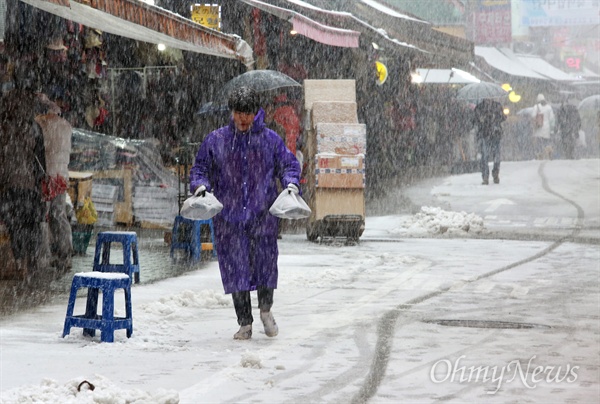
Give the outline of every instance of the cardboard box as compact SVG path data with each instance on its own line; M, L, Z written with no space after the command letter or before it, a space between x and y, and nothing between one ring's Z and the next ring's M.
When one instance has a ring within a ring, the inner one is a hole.
M315 190L314 199L310 205L313 212L314 220L320 220L329 215L359 215L365 218L365 206L364 193L363 189L338 189L318 188Z
M316 180L315 184L317 188L365 188L365 181L364 158L362 155L351 156L329 155L317 155L317 166L315 172Z
M317 153L334 153L342 155L354 155L366 153L366 124L336 123L317 123L316 127Z
M82 206L86 197L91 197L93 180L93 173L87 172L69 171L69 187L67 191L75 208Z
M343 80L303 80L305 109L309 110L313 108L313 102L318 101L341 101L354 102L356 101L355 80L349 79Z
M358 124L357 107L356 102L336 101L321 101L319 102L314 102L312 110L312 124L315 128L320 123L351 123Z

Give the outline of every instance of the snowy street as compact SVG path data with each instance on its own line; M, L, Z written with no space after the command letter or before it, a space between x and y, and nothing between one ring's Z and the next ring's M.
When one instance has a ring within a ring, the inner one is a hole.
M399 192L423 211L394 213L394 193L382 202L387 214L367 217L366 230L358 245L347 246L339 240L310 243L304 235L285 235L279 244L279 282L273 312L281 331L275 339L265 336L255 308L254 335L248 342L231 339L238 328L230 296L223 293L216 260L201 264L193 272L151 284L135 284L133 290L134 334L128 340L123 330L115 332L115 344L83 337L81 329L73 328L68 338L61 338L67 299L4 318L0 328L0 398L2 403L154 403L293 402L304 403L491 402L597 403L600 396L600 168L598 160L506 162L502 165L500 185L482 186L478 172L419 182ZM96 387L92 392L86 383L78 393L77 386L85 379ZM117 296L116 307L122 311L122 296Z

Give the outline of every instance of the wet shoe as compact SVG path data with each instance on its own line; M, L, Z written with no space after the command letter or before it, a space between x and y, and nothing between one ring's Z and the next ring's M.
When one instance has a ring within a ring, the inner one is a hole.
M269 337L274 337L278 335L278 327L275 321L271 312L267 311L268 312L261 312L260 315L261 321L263 322L265 334Z
M237 340L246 340L251 339L252 333L252 326L251 324L249 325L241 326L238 332L234 334L233 338Z

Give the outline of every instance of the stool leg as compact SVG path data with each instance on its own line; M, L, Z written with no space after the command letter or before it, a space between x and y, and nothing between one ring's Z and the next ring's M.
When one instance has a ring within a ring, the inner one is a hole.
M71 323L71 319L73 315L75 303L77 292L78 286L72 285L66 314L65 319L62 338L66 337L65 336L70 334Z
M102 265L106 265L110 264L110 253L111 243L109 242L104 242L102 246Z
M132 307L131 296L131 289L129 288L125 288L124 290L125 296L125 300L126 318L130 321L129 326L127 329L127 338L131 338L133 331Z
M190 247L190 257L192 262L196 262L200 260L201 256L201 225L195 221L191 223L191 231L189 243Z
M85 318L91 319L95 319L97 316L97 312L98 292L99 292L98 288L88 288L88 292L86 306ZM95 335L95 329L84 328L83 333L85 336L94 337ZM103 298L104 301L104 295Z
M212 249L212 253L213 257L216 257L217 255L215 244L214 232L214 228L212 219L210 219L209 224L211 237Z
M102 316L101 327L101 342L114 342L114 289L110 288L107 288L102 291L103 295L102 297L103 303Z
M133 242L131 246L132 253L133 257L133 264L137 266L138 270L134 273L134 281L136 284L140 282L139 261L139 257L137 245L137 242Z

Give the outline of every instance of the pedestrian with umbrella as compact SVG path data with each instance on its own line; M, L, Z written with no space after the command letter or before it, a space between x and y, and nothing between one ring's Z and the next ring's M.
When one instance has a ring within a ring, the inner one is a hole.
M233 338L241 340L251 339L253 318L250 292L256 290L261 319L266 336L273 337L278 334L278 327L271 312L274 290L277 286L278 274L277 262L278 258L277 236L278 232L278 218L269 214L269 209L279 194L277 185L299 194L300 166L294 155L288 150L280 136L266 127L264 122L265 112L260 106L259 93L248 87L241 87L231 91L228 102L231 118L229 124L208 134L198 150L194 164L190 171L190 188L196 195L209 191L223 204L223 210L214 217L215 243L223 287L226 294L231 294L240 328Z
M489 159L493 160L492 176L494 184L499 184L500 158L500 144L502 133L502 124L506 119L502 106L499 102L492 99L483 99L476 107L474 111L475 115L475 123L477 127L477 137L481 158L482 185L489 185Z

